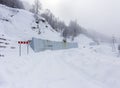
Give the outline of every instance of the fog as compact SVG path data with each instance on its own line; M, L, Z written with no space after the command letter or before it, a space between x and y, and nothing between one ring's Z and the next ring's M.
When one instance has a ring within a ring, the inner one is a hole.
M120 34L120 0L51 0L40 0L44 9L50 9L55 15L55 16L60 18L60 20L62 20L66 22L68 24L70 20L75 20L83 27L89 30L94 30L104 34L112 36L112 35L119 36ZM33 1L34 0L30 0L28 1L32 3Z

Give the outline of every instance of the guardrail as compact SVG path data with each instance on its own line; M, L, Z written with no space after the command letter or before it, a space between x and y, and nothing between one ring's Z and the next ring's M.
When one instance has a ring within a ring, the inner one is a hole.
M46 50L56 50L67 49L74 48L78 48L78 44L76 43L60 42L52 41L35 38L32 38L30 45L32 49L36 52L38 52Z

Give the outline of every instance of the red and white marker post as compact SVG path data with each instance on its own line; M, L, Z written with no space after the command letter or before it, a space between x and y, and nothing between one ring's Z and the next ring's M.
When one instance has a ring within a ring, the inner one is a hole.
M18 41L19 47L19 56L21 56L21 45L23 44L27 44L27 54L29 54L29 47L30 41Z

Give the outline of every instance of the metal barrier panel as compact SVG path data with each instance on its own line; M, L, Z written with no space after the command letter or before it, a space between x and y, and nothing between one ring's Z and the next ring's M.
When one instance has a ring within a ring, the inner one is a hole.
M32 49L36 52L38 52L46 50L56 50L65 49L74 48L78 48L78 44L76 43L71 43L59 42L53 41L45 40L34 38L33 37L30 45Z

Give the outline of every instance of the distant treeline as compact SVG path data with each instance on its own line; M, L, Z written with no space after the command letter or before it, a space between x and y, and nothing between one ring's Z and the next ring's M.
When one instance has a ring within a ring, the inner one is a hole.
M65 38L63 39L72 38L70 39L74 40L74 38L78 36L80 34L84 32L84 29L78 24L76 20L73 21L72 19L69 23L69 25L67 25L63 22L65 21L61 21L56 17L54 16L50 10L46 10L45 12L41 14L42 18L43 16L51 26L52 28L58 32L60 32L63 37Z

